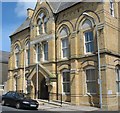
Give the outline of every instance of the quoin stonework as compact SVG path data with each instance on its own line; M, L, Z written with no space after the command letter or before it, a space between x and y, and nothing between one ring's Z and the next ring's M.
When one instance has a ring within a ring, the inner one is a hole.
M70 103L76 105L81 105L101 107L102 109L111 110L120 110L120 45L120 2L111 0L107 2L45 2L37 1L35 9L27 8L27 18L19 28L10 36L11 42L11 49L9 61L9 70L7 83L8 85L8 91L14 91L21 92L25 93L32 98L39 99L44 99L54 101L60 101L62 96L62 101Z

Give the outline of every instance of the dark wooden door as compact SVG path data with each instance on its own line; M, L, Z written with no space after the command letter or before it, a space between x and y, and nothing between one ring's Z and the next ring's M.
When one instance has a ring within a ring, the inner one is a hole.
M41 86L40 90L41 88L40 93L40 99L44 99L48 100L49 99L48 86L46 84L45 78L43 78L43 80L41 82Z

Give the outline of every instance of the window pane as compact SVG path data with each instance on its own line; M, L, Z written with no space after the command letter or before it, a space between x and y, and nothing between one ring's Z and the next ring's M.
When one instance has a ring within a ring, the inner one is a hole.
M87 92L90 93L96 93L96 83L94 82L90 83L87 83Z
M120 67L117 67L116 72L116 86L117 92L120 92Z
M68 39L66 38L62 40L62 53L63 51L62 55L63 53L63 57L68 57Z
M70 92L70 83L67 83L66 86L66 92Z
M68 49L63 49L63 57L68 57Z
M68 35L68 32L67 28L63 28L60 33L60 37L63 37Z
M85 40L86 52L93 52L94 50L93 35L93 32L89 31L85 33Z
M87 92L90 93L96 93L96 82L95 73L95 69L87 69L86 72L86 78L87 88Z
M68 72L63 72L63 92L68 93L66 92L70 92L70 73Z
M89 52L93 52L94 50L94 44L95 43L91 42L89 44Z
M30 63L30 50L28 50L28 66Z
M44 45L44 60L48 60L48 44L47 41Z
M118 92L120 92L120 82L118 82Z
M64 82L63 87L63 92L66 92L66 84Z
M118 69L118 79L120 82L120 69Z

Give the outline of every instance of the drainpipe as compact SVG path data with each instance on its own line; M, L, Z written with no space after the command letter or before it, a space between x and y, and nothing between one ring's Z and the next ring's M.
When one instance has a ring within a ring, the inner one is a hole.
M100 56L100 49L99 42L99 38L98 25L96 23L96 29L97 37L97 41L98 55L98 82L99 86L100 100L100 107L102 110L102 86L101 73L101 69Z
M56 72L55 70L56 76L56 80L57 84L56 91L57 95L56 93L57 98L56 98L58 101L58 79L57 66L57 40L56 31L56 27L57 15L53 13L55 25L55 58L56 68L55 66L56 70L55 68Z
M38 62L36 65L36 73L37 71L36 76L36 99L38 99L38 70L39 72L38 66Z

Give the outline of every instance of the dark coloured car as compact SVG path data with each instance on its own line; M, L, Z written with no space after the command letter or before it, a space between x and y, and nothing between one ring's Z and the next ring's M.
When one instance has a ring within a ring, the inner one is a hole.
M17 109L22 108L27 108L30 109L28 108L37 109L39 104L36 100L35 100L28 98L27 99L23 93L13 92L15 91L11 91L9 92L5 93L7 94L2 95L2 105L6 105L15 106Z

